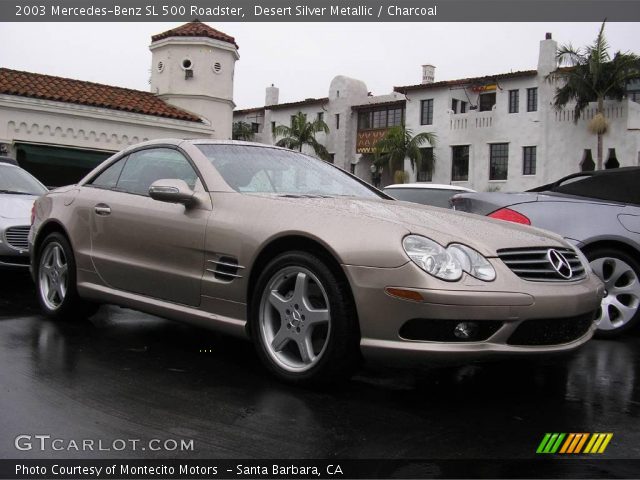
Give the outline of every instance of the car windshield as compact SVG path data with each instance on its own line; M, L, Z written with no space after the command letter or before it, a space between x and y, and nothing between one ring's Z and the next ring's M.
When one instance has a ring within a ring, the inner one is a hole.
M255 146L202 144L197 146L211 162L231 188L241 193L275 193L284 195L303 196L344 196L377 198L382 197L372 189L338 169L320 160L292 151Z
M0 193L5 193L31 195L42 195L48 190L42 185L32 176L27 172L19 168L7 164L5 165L0 164Z
M388 188L383 190L383 192L398 200L445 208L449 208L449 199L455 194L463 192L462 190L448 189L411 188Z

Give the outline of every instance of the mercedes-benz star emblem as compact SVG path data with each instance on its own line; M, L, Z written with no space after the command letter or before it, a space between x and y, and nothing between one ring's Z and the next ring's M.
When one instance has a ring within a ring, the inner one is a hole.
M573 273L571 266L569 262L563 254L554 249L549 249L547 253L547 258L551 265L558 274L565 279L569 279L572 277Z

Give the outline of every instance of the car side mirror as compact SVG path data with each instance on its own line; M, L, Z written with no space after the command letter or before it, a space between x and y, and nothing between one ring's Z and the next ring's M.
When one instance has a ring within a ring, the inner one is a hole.
M178 179L159 179L152 183L148 191L150 197L155 200L170 203L179 203L189 207L197 202L194 191L190 188L184 180Z

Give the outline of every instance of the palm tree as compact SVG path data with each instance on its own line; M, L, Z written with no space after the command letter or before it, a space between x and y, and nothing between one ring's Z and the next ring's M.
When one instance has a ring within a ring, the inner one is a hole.
M409 158L413 171L417 165L419 170L422 162L422 157L421 146L427 144L433 147L436 145L436 137L435 133L423 132L414 136L411 130L402 125L389 128L383 137L376 143L374 148L376 157L373 163L379 167L386 164L391 172L395 172L395 168L400 168L403 172L405 158Z
M249 141L253 140L254 136L254 132L251 124L243 121L233 122L232 131L232 136L233 140L242 140Z
M315 137L317 133L323 132L329 134L329 128L323 120L317 119L312 122L308 122L306 114L299 112L292 117L291 126L280 125L276 126L273 133L275 137L284 137L276 142L276 145L301 152L305 145L309 146L320 159L328 160L330 156L325 146L319 143Z
M566 106L569 102L575 102L574 113L574 122L577 123L583 111L588 107L591 102L597 102L596 114L589 124L589 130L597 136L597 169L602 169L603 161L603 135L608 131L608 123L604 115L604 99L614 99L620 101L625 97L627 85L630 81L640 78L640 57L630 52L616 52L612 59L609 53L609 46L604 34L605 21L603 22L597 37L593 44L586 47L575 49L570 44L561 46L557 51L558 69L547 76L550 82L562 81L562 86L556 88L554 100L554 106L559 110Z

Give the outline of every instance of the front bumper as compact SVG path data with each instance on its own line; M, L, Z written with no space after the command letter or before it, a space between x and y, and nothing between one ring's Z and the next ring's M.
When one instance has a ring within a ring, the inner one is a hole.
M531 355L567 352L580 346L591 338L595 329L593 320L604 291L604 285L591 273L581 280L562 282L534 282L521 280L497 259L490 259L498 275L494 282L483 282L466 275L460 282L445 282L431 277L411 262L397 268L376 268L344 265L344 269L351 284L360 320L361 350L365 358L397 362L427 360L466 361L511 355ZM453 325L462 322L472 322L486 333L485 338L465 340L453 338L442 341L406 338L404 326L411 322L412 326L423 324L422 332L428 332L431 324ZM409 289L420 294L425 301L420 302L400 299L385 292L386 287ZM523 342L523 335L543 325L533 320L545 322L543 327L552 331L556 325L559 332L549 336L543 331ZM584 328L570 328L565 335L559 328L572 327L575 318Z

